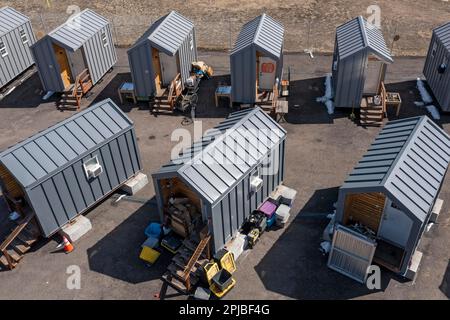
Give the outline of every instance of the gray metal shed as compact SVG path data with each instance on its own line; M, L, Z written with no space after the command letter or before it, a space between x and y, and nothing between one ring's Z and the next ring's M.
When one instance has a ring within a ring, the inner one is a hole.
M375 233L374 237L377 245L374 258L375 262L384 266L403 276L407 273L411 260L430 217L433 208L444 180L450 160L450 136L426 116L422 116L388 122L355 168L340 188L335 220L339 225L348 226L359 223L369 228ZM341 261L350 261L343 258Z
M335 45L332 68L332 82L335 107L359 108L363 95L372 95L379 94L381 81L384 81L386 64L394 63L392 57L383 37L381 30L361 16L359 16L336 28Z
M111 26L108 20L93 11L89 9L85 9L45 36L37 42L31 48L39 73L44 90L56 92L64 92L71 88L80 74L87 70L94 85L112 68L117 61L117 56L111 32Z
M283 69L283 54L284 28L281 23L275 20L266 14L262 14L244 25L239 34L234 47L230 55L231 80L232 90L232 101L242 103L255 103L258 90L267 91L272 90L277 78L281 81Z
M162 17L155 22L150 27L136 42L128 51L129 62L136 95L146 97L157 95L160 90L169 86L171 81L180 73L183 89L185 82L190 76L192 62L197 60L197 50L194 25L190 20L175 11L171 11L170 13Z
M30 46L34 44L36 41L29 18L14 9L10 7L2 7L0 10L0 89L3 87L34 64L34 60L30 51Z
M3 193L7 196L16 188L29 207L35 213L43 235L50 236L71 220L96 204L141 170L142 166L133 123L110 99L106 99L75 115L11 147L0 154L0 169L5 169L11 177L9 182L2 180Z
M433 32L427 57L424 67L423 73L427 80L429 86L443 111L450 111L450 22L434 29Z
M209 231L213 237L213 251L218 251L235 234L252 211L256 209L283 180L284 176L285 145L286 131L258 107L231 113L229 117L214 128L206 131L201 141L196 142L168 164L152 175L161 219L165 220L166 208L170 194L177 193L167 186L181 185L177 191L184 196L189 197L198 205L198 211L202 213L202 221L208 225ZM256 177L263 179L262 186L258 191L251 191L251 181Z

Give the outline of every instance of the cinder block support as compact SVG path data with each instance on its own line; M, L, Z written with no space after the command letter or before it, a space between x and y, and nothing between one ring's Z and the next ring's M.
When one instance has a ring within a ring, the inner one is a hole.
M148 178L146 174L140 172L132 178L130 179L122 185L121 189L129 195L134 195L140 190L148 184Z
M70 222L64 226L61 230L61 234L66 237L67 237L69 241L73 243L74 242L78 240L84 235L92 229L92 225L90 221L86 216L80 215Z
M410 266L407 271L405 275L405 278L414 281L418 273L419 268L423 255L423 253L417 250L416 250L413 255L412 257Z
M437 199L431 213L430 219L429 221L433 223L436 223L439 215L442 209L443 204L443 200L441 199Z

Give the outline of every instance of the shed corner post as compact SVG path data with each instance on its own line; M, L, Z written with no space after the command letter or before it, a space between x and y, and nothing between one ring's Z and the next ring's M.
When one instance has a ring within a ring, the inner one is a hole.
M336 206L335 221L341 224L344 216L344 212L345 208L344 209L345 203L345 199L348 193L341 188L339 188L338 200L337 201Z

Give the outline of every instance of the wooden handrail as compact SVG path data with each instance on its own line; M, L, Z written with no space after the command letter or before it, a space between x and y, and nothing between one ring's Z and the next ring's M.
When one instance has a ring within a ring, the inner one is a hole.
M189 291L190 289L190 274L193 267L205 249L208 245L211 237L209 234L208 236L201 240L199 244L184 269L183 274L183 278L185 282L187 290Z

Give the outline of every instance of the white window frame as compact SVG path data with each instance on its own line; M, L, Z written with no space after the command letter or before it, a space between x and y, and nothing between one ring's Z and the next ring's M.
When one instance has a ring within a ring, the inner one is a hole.
M87 166L91 164L92 163L97 163L95 164L100 165L100 163L97 155L95 155L95 156L91 158L84 162L83 163L83 168L85 172L87 179L91 179L89 175Z
M101 34L101 40L104 47L106 47L110 44L109 43L106 31L102 31Z
M6 44L2 41L0 41L0 54L3 59L5 57L9 55L7 48L6 49Z
M23 29L19 29L19 34L21 38L23 44L25 44L29 42L28 36L25 30L26 29L21 28Z

